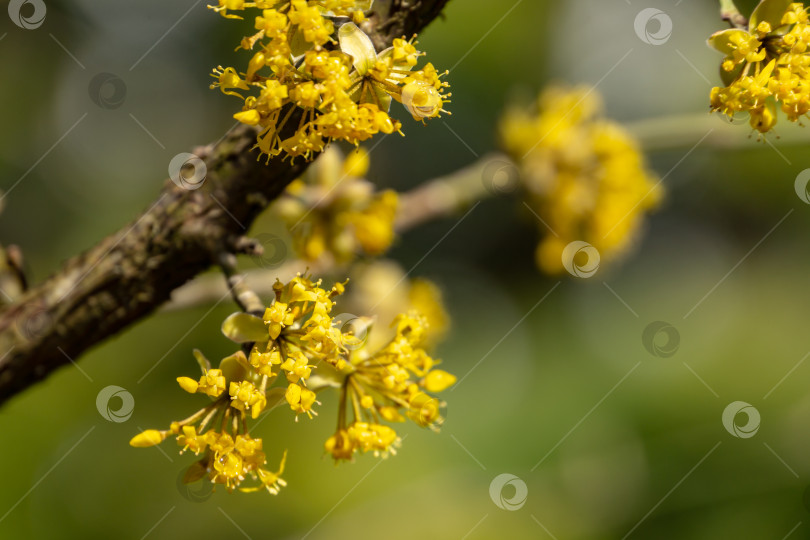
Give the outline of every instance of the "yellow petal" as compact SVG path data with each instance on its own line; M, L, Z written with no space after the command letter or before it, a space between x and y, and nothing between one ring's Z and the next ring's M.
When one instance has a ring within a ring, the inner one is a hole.
M380 408L379 412L382 417L386 420L390 422L403 422L405 419L398 411L395 407L391 406L388 406Z
M157 430L149 429L137 435L131 439L129 444L134 447L138 447L140 448L153 446L161 443L165 438L164 434Z
M240 112L233 115L234 119L244 124L251 125L253 126L258 125L261 119L261 116L258 111L254 109L249 110Z
M364 178L368 171L370 164L369 154L364 148L358 147L355 151L351 152L346 158L343 165L343 170L344 176L348 176L356 178Z
M441 392L454 384L457 380L456 376L440 369L436 369L428 373L424 381L424 386L429 392L434 393Z
M177 380L182 389L190 393L196 393L199 385L197 381L188 377L178 377Z
M241 381L247 377L247 375L251 368L243 351L241 350L221 360L219 367L226 380L232 383L232 381Z
M292 406L297 405L301 400L301 387L296 384L290 384L286 392L285 396L288 403Z

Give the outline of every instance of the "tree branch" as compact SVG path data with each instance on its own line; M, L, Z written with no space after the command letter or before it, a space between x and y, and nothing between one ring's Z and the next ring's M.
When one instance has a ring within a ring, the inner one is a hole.
M405 193L400 194L395 226L397 233L402 234L424 223L457 215L464 212L468 207L481 200L509 193L517 189L517 168L507 156L499 153L492 153L484 156L472 164L449 175L429 180ZM333 260L325 259L309 262L296 259L291 259L269 269L260 269L244 272L239 276L246 289L262 296L272 295L275 280L287 281L296 275L307 271L316 276L344 274L351 269L345 265L335 265ZM174 291L170 302L162 306L162 311L176 311L213 303L229 293L228 284L220 276L211 274L199 277Z
M254 220L308 164L300 161L294 164L276 159L265 166L250 149L255 141L255 131L243 125L230 133L221 143L196 149L194 153L206 163L207 177L200 189L186 190L167 180L157 200L134 221L83 254L68 260L59 272L2 308L0 312L0 404L45 377L57 368L77 358L91 347L148 315L169 299L172 291L212 265L220 262L222 252L240 252L243 236ZM374 16L370 23L371 38L380 46L389 46L393 39L419 31L438 15L448 0L392 0L388 11Z

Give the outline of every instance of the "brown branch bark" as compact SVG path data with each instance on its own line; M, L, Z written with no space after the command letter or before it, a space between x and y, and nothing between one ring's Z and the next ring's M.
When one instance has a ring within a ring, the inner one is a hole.
M484 156L474 163L449 175L429 180L410 190L399 195L399 206L394 228L400 235L427 222L460 215L476 202L510 192L518 187L514 182L499 186L496 176L499 172L509 172L516 167L505 154L492 153ZM352 269L346 265L335 265L333 260L306 261L291 259L271 269L257 269L240 274L245 289L262 296L272 295L275 280L287 281L297 274L308 271L317 277L344 276ZM175 290L172 294L172 301L161 306L163 311L176 311L213 303L229 293L228 286L220 276L209 274L200 277Z
M300 160L295 164L277 159L266 165L250 149L255 140L255 132L245 126L234 130L219 144L196 149L194 153L207 164L207 178L200 189L186 191L167 179L157 200L139 217L86 252L67 261L62 269L41 284L31 289L0 311L0 404L42 379L59 367L76 359L92 346L112 336L148 315L169 299L171 292L213 264L217 264L222 253L238 251L241 238L257 216L308 165ZM418 32L440 13L448 0L392 0L389 9L373 17L368 28L376 44L387 47L394 38Z

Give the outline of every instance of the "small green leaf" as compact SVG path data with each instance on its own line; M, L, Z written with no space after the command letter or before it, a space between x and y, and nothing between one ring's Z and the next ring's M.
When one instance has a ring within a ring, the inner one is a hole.
M198 364L203 372L207 370L211 369L211 364L210 362L199 349L194 349L193 354Z
M708 45L718 51L726 55L730 55L735 49L731 42L731 37L739 34L746 35L747 32L737 29L728 29L714 33L707 41Z
M768 22L773 30L781 26L781 21L783 16L792 2L791 0L762 0L753 11L749 21L749 27L753 33L757 26L761 22Z
M220 363L219 368L229 383L232 381L239 382L245 379L251 368L243 351L240 350L236 353L223 359Z
M338 371L330 365L322 364L318 367L317 372L313 373L307 381L307 387L312 391L317 392L326 388L340 388L345 380L346 376Z
M245 313L238 312L233 314L226 318L222 325L222 331L225 336L237 343L242 343L260 341L267 341L269 338L268 332L263 320L261 318Z
M353 60L353 64L356 70L360 75L365 76L377 60L377 54L371 39L358 27L353 23L349 22L342 25L338 32L339 43L341 51L351 56Z
M352 98L359 101L361 103L367 103L377 105L381 111L388 113L390 109L392 101L392 97L377 85L372 83L367 85L364 90L362 84L355 93L353 93ZM362 95L362 100L360 99Z
M295 58L303 57L306 51L310 49L312 45L306 41L304 34L300 27L296 27L296 30L290 40L289 44L292 55Z
M206 465L205 460L201 460L192 464L186 471L182 479L182 484L188 484L193 483L203 478L207 473Z

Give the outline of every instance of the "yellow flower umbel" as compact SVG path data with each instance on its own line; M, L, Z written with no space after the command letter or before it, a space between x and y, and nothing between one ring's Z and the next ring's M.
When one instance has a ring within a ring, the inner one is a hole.
M517 108L508 111L501 123L501 143L519 166L528 205L545 221L539 227L544 236L536 251L536 260L540 269L548 273L558 273L564 270L562 257L565 246L574 241L586 241L597 249L603 262L618 257L628 249L637 235L646 213L659 204L662 194L658 180L646 170L644 160L634 139L619 125L601 117L601 101L590 89L582 88L571 90L552 88L540 94L536 111Z
M212 74L218 80L212 86L243 101L242 110L233 116L240 122L260 128L256 146L268 159L279 154L310 159L332 140L345 140L356 145L378 133L399 133L402 124L388 115L392 99L400 101L415 119L437 117L443 110L443 105L449 96L443 92L447 85L431 64L415 71L416 59L423 54L415 49L413 41L396 40L391 48L378 53L367 35L352 22L345 22L337 29L336 17L350 17L357 22L364 20L363 12L371 9L372 0L292 0L246 2L241 0L220 0L219 6L208 6L227 18L242 18L236 12L255 9L255 34L243 38L239 48L253 52L245 72L219 66Z
M307 381L319 364L326 363L340 370L345 363L343 356L346 350L343 344L346 338L336 326L331 315L335 297L343 293L345 285L338 283L329 291L320 287L321 281L315 282L306 277L298 276L285 285L277 281L274 287L275 301L265 312L262 318L244 313L238 313L230 316L223 325L223 332L234 341L252 344L248 361L252 369L265 380L273 381L280 374L284 373L287 383L285 397L291 409L298 414L303 413L310 417L317 414L312 407L317 403L314 392L307 388Z
M209 362L200 352L194 351L203 373L199 380L183 376L177 379L180 386L188 392L206 394L212 401L206 406L184 420L173 422L167 430L149 429L132 438L130 445L137 447L146 447L158 444L170 436L175 436L181 452L190 451L201 458L188 468L182 481L190 483L206 478L212 483L224 485L229 492L238 487L242 492L266 489L274 495L286 483L280 476L283 471L286 452L276 472L264 468L267 462L261 439L251 437L247 424L247 416L255 419L267 404L267 378L258 377L250 368L245 355L241 351L221 361L219 368L213 370Z
M402 420L401 410L419 425L434 427L441 423L440 403L425 392L437 393L455 383L455 377L435 367L437 363L421 347L427 323L414 313L396 319L396 336L378 352L369 355L366 348L368 341L354 334L357 327L341 329L342 321L334 320L332 314L336 298L345 291L340 282L328 290L307 277L300 275L285 284L278 282L274 285L275 300L260 317L246 313L236 313L227 318L221 329L228 338L243 345L249 356L241 350L222 360L216 369L198 350L194 353L202 371L201 378L180 377L176 380L185 392L207 395L210 403L184 420L172 422L166 430L148 429L130 440L132 447L153 447L173 435L182 452L190 451L201 458L186 470L184 482L191 483L205 478L211 483L246 492L265 489L275 495L286 483L281 477L286 459L286 450L276 471L268 470L262 439L251 436L248 425L269 407L286 402L294 413L313 417L317 391L338 387L341 393L337 434L327 442L327 450L337 458L349 459L358 450L386 454L399 442L396 432L380 422ZM347 399L353 405L354 421L347 425Z
M440 392L456 383L456 377L445 371L435 368L438 363L421 347L427 326L426 320L414 312L400 316L395 319L396 335L384 348L372 353L364 346L352 351L346 375L341 385L337 431L325 442L325 450L337 460L351 460L356 452L373 452L375 456L394 454L400 440L395 430L382 422L401 422L408 418L420 426L437 430L443 421L441 410L444 404L430 394Z
M798 122L810 111L810 53L807 49L810 42L810 26L806 9L802 3L791 3L780 0L762 0L753 12L747 27L730 29L715 33L708 40L709 45L726 55L721 67L721 75L726 86L713 88L710 95L712 111L718 111L730 117L736 113L749 112L751 127L762 133L770 131L777 122L776 105L780 106L790 122Z
M175 436L183 451L189 450L203 457L188 469L183 481L194 482L205 477L214 484L222 484L229 490L252 491L263 488L274 494L286 483L280 478L284 465L284 457L277 472L265 469L266 460L261 439L251 437L248 428L248 419L256 419L269 404L274 405L285 399L295 413L315 414L312 407L317 403L314 392L305 386L316 365L325 362L338 369L344 366L346 349L343 343L351 339L351 334L344 336L334 324L330 312L334 304L333 298L343 292L343 284L338 284L328 291L306 277L298 276L285 285L278 281L274 287L276 299L262 317L241 313L230 315L223 324L223 333L234 342L249 344L250 357L240 351L222 360L217 368L212 368L210 362L198 351L194 351L203 373L200 378L181 377L177 379L182 389L193 394L204 394L212 400L210 404L184 420L172 423L167 430L147 430L130 440L131 446L144 447L158 444L170 436ZM280 374L284 374L285 384L271 387Z
M377 256L388 250L395 238L394 225L398 203L398 195L392 189L375 193L373 184L363 178L368 170L369 158L365 150L359 148L344 160L340 151L334 146L330 146L304 174L302 178L293 182L271 208L285 222L293 237L295 250L301 259L312 262L327 257L339 263L349 262L361 254Z

